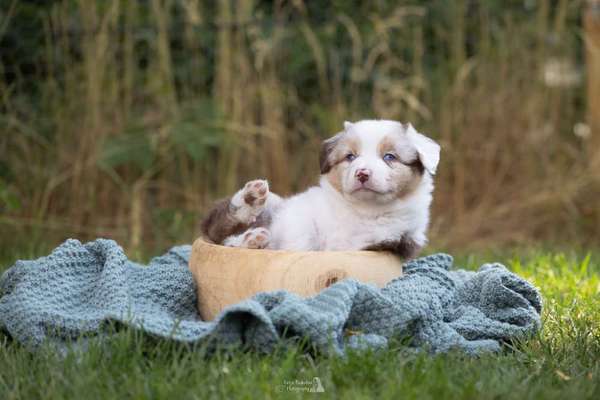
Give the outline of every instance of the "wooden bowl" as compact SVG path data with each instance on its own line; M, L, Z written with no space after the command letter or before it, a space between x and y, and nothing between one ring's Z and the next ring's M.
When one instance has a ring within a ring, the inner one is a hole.
M225 308L255 295L256 293L283 289L305 297L315 295L323 289L344 278L353 278L366 283L371 283L381 287L391 280L402 275L402 260L390 253L367 251L309 251L305 252L274 250L261 250L227 247L208 243L200 238L194 242L190 259L189 266L197 286L198 294L198 310L203 320L211 320Z

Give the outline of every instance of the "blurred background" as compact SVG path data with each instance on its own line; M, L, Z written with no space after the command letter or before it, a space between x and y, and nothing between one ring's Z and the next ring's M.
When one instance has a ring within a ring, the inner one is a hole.
M319 142L340 130L344 120L383 118L412 122L418 130L439 141L443 149L435 193L430 233L432 248L449 250L540 245L599 247L600 231L600 6L581 0L445 0L405 1L298 0L286 1L234 0L1 0L0 7L0 234L3 247L39 242L55 245L69 236L84 240L101 236L115 239L130 251L158 251L177 243L189 243L197 236L197 222L215 199L230 194L248 179L267 177L273 191L287 195L317 182Z

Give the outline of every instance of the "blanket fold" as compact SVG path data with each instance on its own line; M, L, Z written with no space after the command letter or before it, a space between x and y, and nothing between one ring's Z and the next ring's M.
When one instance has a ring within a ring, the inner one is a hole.
M84 244L70 238L49 255L36 260L18 261L0 277L0 328L33 351L47 341L61 348L82 335L104 336L107 322L115 321L157 336L184 342L195 343L210 339L225 345L243 344L264 351L270 351L284 335L306 338L313 346L343 354L347 348L385 348L392 337L411 337L410 346L425 347L435 353L457 348L471 354L499 350L502 343L535 334L540 328L541 296L535 287L500 264L485 264L477 271L451 270L453 258L445 254L436 254L411 261L405 265L405 275L390 282L382 289L350 279L340 281L313 297L304 299L294 294L283 291L260 293L252 298L227 308L213 321L201 321L196 310L196 289L188 265L191 246L179 246L154 259L146 266L128 260L121 247L112 240L100 239Z

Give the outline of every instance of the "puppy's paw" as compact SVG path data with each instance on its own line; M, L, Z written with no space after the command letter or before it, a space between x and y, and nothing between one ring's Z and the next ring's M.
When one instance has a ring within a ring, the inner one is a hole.
M244 203L251 207L264 207L269 191L268 181L264 180L252 180L254 181L247 182L242 190Z
M268 229L262 228L253 228L255 229L250 229L243 234L242 238L242 242L240 247L251 249L262 249L266 248L269 243L270 239L270 233Z
M264 209L269 191L268 181L264 180L252 180L254 181L247 182L244 187L233 196L231 203L233 210L233 214L236 219L243 223L249 224L255 222L257 217L261 214Z

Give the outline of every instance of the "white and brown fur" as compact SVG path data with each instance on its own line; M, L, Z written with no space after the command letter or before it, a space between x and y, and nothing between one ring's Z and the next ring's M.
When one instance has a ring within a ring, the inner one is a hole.
M365 120L354 123L344 122L344 130L323 143L320 156L321 177L319 185L291 197L284 199L269 191L267 180L250 181L231 198L219 202L204 219L201 226L204 235L213 242L235 247L295 250L380 250L391 251L405 258L413 258L425 244L433 186L432 178L438 165L440 148L438 144L417 132L411 125L387 120Z

